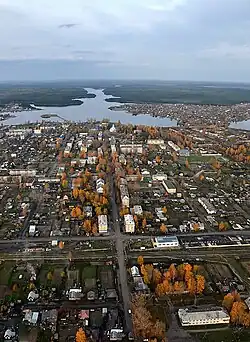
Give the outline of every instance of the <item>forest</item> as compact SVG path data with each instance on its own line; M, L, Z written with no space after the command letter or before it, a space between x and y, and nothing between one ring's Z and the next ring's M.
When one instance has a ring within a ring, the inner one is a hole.
M205 86L204 84L188 83L183 84L175 83L168 83L164 84L142 84L138 85L134 84L125 85L117 87L115 86L105 88L104 91L105 95L111 95L116 98L105 99L109 102L132 103L168 103L175 104L179 103L190 104L199 104L230 105L245 102L250 102L250 87L230 87L222 85L219 85L215 87L211 86Z
M88 93L83 87L79 86L74 86L70 84L62 84L61 86L58 84L21 85L20 85L3 85L3 83L0 87L0 107L12 103L20 103L23 107L28 108L31 103L37 106L62 107L67 106L77 105L81 105L83 101L77 100L71 100L77 98L95 98L96 95Z

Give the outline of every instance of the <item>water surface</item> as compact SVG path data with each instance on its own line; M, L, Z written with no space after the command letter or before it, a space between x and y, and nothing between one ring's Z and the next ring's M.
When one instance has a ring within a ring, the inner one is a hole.
M119 119L121 123L129 124L127 123L169 127L178 125L176 121L169 118L158 118L147 115L140 115L134 116L124 111L115 111L109 110L109 106L118 106L122 105L121 103L107 102L104 100L114 96L105 95L101 89L86 88L87 91L96 95L96 98L84 98L82 105L63 107L45 107L41 110L22 111L22 112L15 113L16 117L8 119L4 123L12 125L30 122L40 122L45 119L41 118L41 114L57 114L65 119L77 122L81 121L85 121L89 118L99 120L106 118L113 122L117 122ZM61 121L59 118L54 117L46 120Z

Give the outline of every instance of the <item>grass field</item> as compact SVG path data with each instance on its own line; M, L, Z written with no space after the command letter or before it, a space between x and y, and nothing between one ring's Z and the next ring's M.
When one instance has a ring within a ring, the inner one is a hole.
M226 330L219 330L208 332L210 331L199 333L193 333L191 334L199 340L197 341L206 342L249 342L250 340L250 331L246 330L241 330L243 331L228 329Z
M0 265L0 285L8 285L11 275L13 267L15 266L15 262L10 261L6 261Z

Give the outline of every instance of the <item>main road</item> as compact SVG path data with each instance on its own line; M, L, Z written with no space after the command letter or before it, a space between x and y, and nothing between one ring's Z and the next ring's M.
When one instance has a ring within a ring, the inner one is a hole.
M99 241L104 240L102 241L108 240L108 241L117 239L117 226L119 226L119 222L114 222L115 233L105 236L64 236L36 237L32 238L32 237L23 238L23 239L19 238L7 240L0 240L0 244L26 243L35 243L50 242L56 240L65 242L82 241L95 241L95 240ZM195 233L179 234L175 234L176 238L189 237L209 236L212 238L215 236L237 236L250 237L250 231L231 231L219 232L205 232ZM126 235L120 233L119 237L122 241L137 240L150 240L155 236L139 235ZM115 202L116 210L117 213L117 206ZM115 219L119 221L119 218ZM112 202L112 207L114 205ZM113 200L110 201L113 202Z
M112 216L115 234L114 236L116 245L118 265L119 267L119 280L120 284L123 303L124 315L125 320L126 324L126 332L128 333L132 331L132 319L129 311L130 309L130 296L128 286L127 275L127 271L125 261L125 247L123 243L123 236L120 229L118 209L116 202L114 183L113 177L110 177L111 204L112 208Z

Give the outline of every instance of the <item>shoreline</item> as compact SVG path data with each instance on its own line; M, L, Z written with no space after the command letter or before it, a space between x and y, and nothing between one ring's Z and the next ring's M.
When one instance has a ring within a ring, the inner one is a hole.
M215 105L181 104L148 104L140 103L136 104L123 104L116 106L110 106L109 109L113 111L124 111L134 116L143 115L149 115L155 118L168 118L172 120L176 120L180 126L188 126L199 125L204 126L213 125L217 125L229 127L231 124L243 122L250 120L250 103L231 105Z

